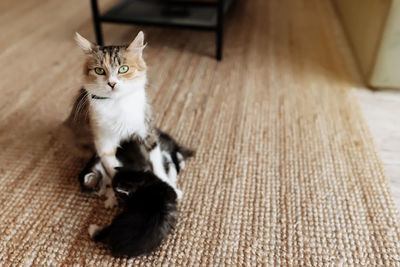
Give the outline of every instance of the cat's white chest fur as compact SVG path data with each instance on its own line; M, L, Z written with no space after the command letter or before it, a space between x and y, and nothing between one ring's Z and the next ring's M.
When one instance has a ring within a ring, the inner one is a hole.
M145 118L146 100L146 96L144 90L139 90L133 93L117 99L91 99L90 108L94 136L96 148L99 154L105 154L114 153L121 140L123 140L129 137L133 134L136 134L144 138L146 134Z

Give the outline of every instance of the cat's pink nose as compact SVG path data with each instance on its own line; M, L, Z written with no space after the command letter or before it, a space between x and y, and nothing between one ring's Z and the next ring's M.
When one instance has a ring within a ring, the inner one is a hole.
M108 82L108 85L113 89L116 83L114 82Z

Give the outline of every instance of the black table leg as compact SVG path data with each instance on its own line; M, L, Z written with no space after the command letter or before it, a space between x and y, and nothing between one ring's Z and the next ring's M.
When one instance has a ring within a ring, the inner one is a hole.
M222 53L223 39L223 35L224 9L224 0L218 0L217 9L217 19L216 38L216 57L218 61L222 60Z
M93 17L93 20L95 31L97 43L99 45L103 45L103 39L99 17L99 13L98 9L97 0L91 0L91 4Z

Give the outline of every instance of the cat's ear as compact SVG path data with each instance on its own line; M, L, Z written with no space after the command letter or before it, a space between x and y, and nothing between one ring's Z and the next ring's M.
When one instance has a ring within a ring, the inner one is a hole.
M92 53L96 46L91 42L83 37L78 33L76 31L75 35L75 39L77 43L82 49L86 54Z
M133 52L138 53L139 56L142 56L143 49L145 48L146 44L144 44L144 35L142 31L140 31L136 37L129 45L127 48L128 51L132 51Z

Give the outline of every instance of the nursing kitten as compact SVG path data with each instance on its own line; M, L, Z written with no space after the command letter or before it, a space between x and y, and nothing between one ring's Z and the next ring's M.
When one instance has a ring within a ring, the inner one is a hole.
M74 117L78 116L80 121L86 121L80 117L88 114L88 122L93 140L92 144L106 173L102 186L101 192L107 195L106 207L113 207L116 203L112 190L106 189L111 183L116 171L116 167L122 166L115 156L118 146L122 140L126 140L134 135L139 138L149 152L150 161L155 175L175 189L180 198L182 192L176 188L176 177L169 177L163 166L163 158L157 132L154 126L150 107L147 102L145 88L147 80L146 73L147 68L142 56L144 47L144 34L140 32L128 46L101 46L94 44L77 34L75 39L87 56L84 71L84 85L77 99L83 104L76 103L68 121L69 127L81 131L75 127ZM87 148L91 149L91 144L83 142ZM76 136L82 136L90 135L85 133L76 134Z
M181 170L185 168L185 160L193 155L194 151L179 144L168 134L157 129L157 133L159 137L160 146L162 153L164 169L171 181L176 182L177 175ZM107 175L102 165L99 157L95 154L87 164L86 166L79 175L79 180L82 190L88 192L93 192L99 195L104 195L106 186L104 183L107 179L102 179ZM117 157L123 167L127 164L133 165L132 160L128 161ZM141 147L137 154L143 154L147 152L144 146ZM144 164L140 160L136 163L140 166ZM131 140L135 140L135 136L131 136ZM131 155L136 150L131 149ZM152 169L148 170L152 172Z
M171 231L176 221L177 209L177 195L174 189L167 183L155 176L151 170L150 156L148 152L139 141L134 139L122 143L118 149L116 155L118 159L125 167L118 167L112 183L114 189L118 198L123 204L123 211L115 217L110 225L103 228L93 224L89 228L89 233L95 241L107 244L111 250L113 256L126 256L131 257L149 253L153 251L160 245L163 240Z

